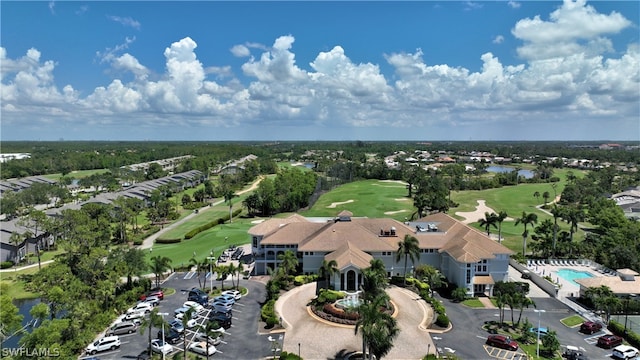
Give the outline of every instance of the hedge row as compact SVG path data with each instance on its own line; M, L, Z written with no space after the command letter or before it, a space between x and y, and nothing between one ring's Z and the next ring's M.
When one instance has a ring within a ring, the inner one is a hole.
M15 264L11 261L4 261L0 263L0 269L5 269L10 268Z
M640 336L634 332L628 329L625 335L624 329L624 325L617 322L613 320L610 320L608 328L611 332L615 334L625 338L631 345L637 348L640 348Z
M167 244L178 243L182 241L182 239L180 238L168 238L170 239L164 238L159 238L154 241L158 244Z
M184 239L187 240L192 238L201 232L205 231L215 226L224 224L226 222L230 219L228 214L202 225L192 230L185 234ZM242 211L242 209L238 209L233 211L232 215L235 216L239 215Z
M270 328L278 324L278 320L276 316L274 307L275 303L275 299L271 299L273 300L270 300L262 307L261 312L261 319L266 323L268 328Z

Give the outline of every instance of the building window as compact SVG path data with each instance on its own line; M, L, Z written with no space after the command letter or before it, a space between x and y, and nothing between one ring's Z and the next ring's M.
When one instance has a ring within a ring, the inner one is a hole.
M468 269L466 271L466 282L468 285L471 281L471 271L472 270Z
M253 237L253 247L256 248L257 248L258 243L258 239L257 237Z

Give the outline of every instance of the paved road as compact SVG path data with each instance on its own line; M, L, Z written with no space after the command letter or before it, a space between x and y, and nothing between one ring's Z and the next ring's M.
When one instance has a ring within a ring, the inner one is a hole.
M288 352L299 353L306 360L339 358L337 354L346 354L362 350L362 340L360 334L356 335L353 326L341 326L324 322L313 317L307 312L306 305L315 295L315 282L297 288L283 295L276 303L276 310L282 317L286 329L283 349ZM428 332L424 328L431 320L431 310L422 299L414 293L398 287L390 287L387 292L398 309L397 319L401 334L394 341L394 346L386 358L391 359L421 359L430 348L433 354L435 350Z

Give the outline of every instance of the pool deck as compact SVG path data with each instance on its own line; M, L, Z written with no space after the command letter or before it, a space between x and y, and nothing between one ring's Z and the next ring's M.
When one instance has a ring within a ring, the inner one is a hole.
M565 279L558 275L558 270L565 269L589 273L594 277L607 276L597 271L592 267L588 265L572 264L568 264L553 260L551 264L537 265L530 265L528 268L537 274L543 276L549 276L561 286L557 297L560 299L578 296L580 289L579 285L575 284L573 281Z

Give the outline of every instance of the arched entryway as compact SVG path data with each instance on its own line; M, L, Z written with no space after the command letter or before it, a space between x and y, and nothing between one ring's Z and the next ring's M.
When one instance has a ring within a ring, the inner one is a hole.
M353 270L348 270L346 275L347 281L346 280L347 286L346 290L349 291L355 291L357 290L356 277L356 272Z

